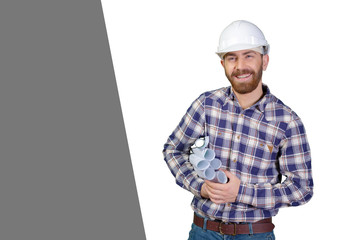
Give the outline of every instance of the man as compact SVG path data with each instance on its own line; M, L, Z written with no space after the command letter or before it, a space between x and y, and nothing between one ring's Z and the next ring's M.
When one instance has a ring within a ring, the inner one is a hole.
M261 30L252 23L245 21L235 21L225 28L220 37L218 52L221 62L231 86L203 93L191 105L177 127L167 140L163 151L165 160L176 179L176 183L195 195L191 204L195 214L189 239L227 239L223 236L235 235L237 239L274 239L272 219L281 207L302 205L311 199L313 192L310 151L303 123L296 113L271 94L268 87L262 83L262 72L266 70L269 60L269 46ZM216 183L200 178L189 161L190 148L197 139L205 136L209 136L209 147L215 151L216 157L222 161L222 168L228 178L227 184Z

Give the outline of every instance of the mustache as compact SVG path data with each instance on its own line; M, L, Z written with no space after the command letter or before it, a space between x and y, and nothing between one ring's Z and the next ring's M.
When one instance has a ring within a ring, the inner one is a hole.
M248 69L236 69L236 70L232 72L231 76L234 77L239 75L248 74L254 74L256 73L252 70Z

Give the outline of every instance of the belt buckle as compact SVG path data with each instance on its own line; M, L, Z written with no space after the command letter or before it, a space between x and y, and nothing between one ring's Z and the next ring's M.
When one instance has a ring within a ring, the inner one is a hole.
M229 235L235 236L236 234L236 224L234 223L229 223L225 225L233 225L234 227L234 232L231 234ZM222 232L222 224L226 224L224 222L220 222L219 226L219 230L220 234L224 235L225 233Z

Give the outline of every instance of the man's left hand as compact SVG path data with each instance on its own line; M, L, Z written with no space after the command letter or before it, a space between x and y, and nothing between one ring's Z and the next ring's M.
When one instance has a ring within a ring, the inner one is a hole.
M227 176L229 180L228 183L224 184L211 182L207 180L205 180L205 187L207 191L209 197L211 201L217 204L235 202L236 198L237 197L240 185L240 179L235 175L228 171L224 170L224 171Z

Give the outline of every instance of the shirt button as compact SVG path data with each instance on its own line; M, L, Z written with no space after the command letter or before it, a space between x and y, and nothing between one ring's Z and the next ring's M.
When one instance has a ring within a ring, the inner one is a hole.
M233 159L234 164L237 160L235 159Z
M229 207L232 205L229 203L226 205Z
M240 135L239 136L238 134L237 139L240 139Z

